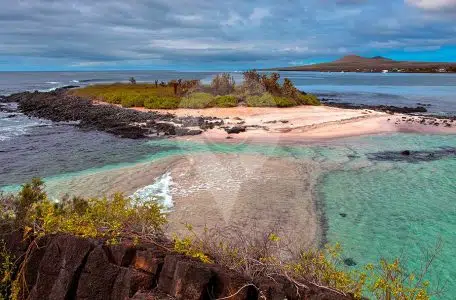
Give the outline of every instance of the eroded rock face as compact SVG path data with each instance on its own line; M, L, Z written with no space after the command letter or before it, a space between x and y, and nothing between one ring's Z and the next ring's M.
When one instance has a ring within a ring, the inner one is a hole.
M115 300L136 299L140 300L161 299L204 300L228 297L235 300L270 299L353 299L313 286L305 290L300 289L298 295L296 288L291 282L279 277L272 280L268 277L256 281L257 287L249 284L249 280L234 272L217 265L206 264L188 257L170 252L156 246L134 246L130 244L111 246L107 246L101 241L80 238L68 235L45 236L28 246L30 251L25 264L25 276L27 283L19 293L21 299L69 299L84 300L111 299ZM24 246L23 241L10 234L9 238L1 237L7 242L8 249L23 253Z
M84 267L77 286L76 299L98 300L107 299L111 299L111 294L114 290L118 296L124 296L125 293L124 288L128 289L128 282L129 278L128 269L122 269L118 266L110 263L106 254L102 247L96 247L90 254Z
M36 282L28 299L57 299L62 296L65 297L72 292L77 281L78 274L83 266L87 257L93 246L88 240L83 239L70 236L57 236L49 241L47 245L36 252L45 251L40 263Z

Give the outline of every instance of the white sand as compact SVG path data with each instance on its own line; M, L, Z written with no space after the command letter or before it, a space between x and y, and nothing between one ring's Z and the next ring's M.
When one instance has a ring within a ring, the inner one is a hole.
M237 125L248 126L247 131L243 133L231 135L233 139L228 142L283 142L290 143L309 142L353 136L358 136L372 134L400 132L410 132L440 134L456 134L456 122L450 127L446 127L439 120L440 126L426 125L415 122L406 122L403 117L408 119L412 117L399 114L390 115L386 113L369 110L361 110L345 109L323 106L300 106L288 108L261 108L245 107L223 108L191 109L163 110L153 110L164 113L172 113L178 116L207 116L217 117L224 120L227 126L233 126ZM222 128L205 131L202 135L191 137L182 137L186 139L224 141L228 135ZM140 110L146 110L143 108L133 108Z

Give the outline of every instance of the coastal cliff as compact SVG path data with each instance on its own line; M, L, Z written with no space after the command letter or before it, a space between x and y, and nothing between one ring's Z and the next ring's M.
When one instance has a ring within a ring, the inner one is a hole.
M241 275L215 264L206 264L183 255L177 254L160 246L151 244L134 246L130 243L115 245L107 245L102 240L86 239L68 235L49 235L32 242L22 239L22 233L17 231L3 237L8 250L23 262L23 280L18 293L20 299L88 299L92 300L103 299L139 299L143 300L162 299L238 299L353 299L351 295L344 296L337 292L310 284L306 286L297 286L287 279L278 275L273 278L261 278L257 287Z

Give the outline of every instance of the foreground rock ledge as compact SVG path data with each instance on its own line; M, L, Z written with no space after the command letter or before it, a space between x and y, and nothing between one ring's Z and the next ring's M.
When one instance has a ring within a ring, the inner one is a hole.
M157 299L182 299L189 300L229 298L234 300L255 299L319 299L354 299L349 296L345 297L331 291L313 286L298 291L290 282L278 276L274 278L259 278L257 286L262 292L261 296L255 286L249 284L249 280L234 272L217 265L205 264L185 256L177 254L154 245L133 246L128 244L111 246L107 246L101 241L80 238L68 235L58 235L42 237L37 244L23 241L20 231L0 238L5 240L8 249L17 257L23 257L27 248L32 249L26 257L24 276L27 284L20 290L20 298L32 300L57 299L77 299L94 300L117 299L121 300L130 299L148 300Z

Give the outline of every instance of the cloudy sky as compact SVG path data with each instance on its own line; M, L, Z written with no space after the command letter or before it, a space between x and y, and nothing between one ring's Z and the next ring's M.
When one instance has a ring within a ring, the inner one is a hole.
M0 70L58 70L119 69L171 69L194 70L198 69L225 70L295 65L326 61L348 54L356 54L372 56L379 55L400 59L439 61L456 61L456 0L269 0L265 1L227 0L130 0L126 1L106 0L0 0Z

